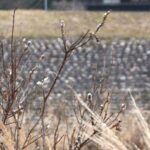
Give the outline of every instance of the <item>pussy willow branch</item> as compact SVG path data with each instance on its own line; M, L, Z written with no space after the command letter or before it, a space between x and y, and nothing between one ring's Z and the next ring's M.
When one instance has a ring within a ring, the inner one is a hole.
M34 143L41 138L42 138L43 135L42 134L40 135L36 138L31 140L30 142L25 145L23 149L27 148L29 146ZM52 134L50 133L51 134L46 134L46 136L48 136Z
M44 114L46 105L46 102L54 87L58 79L61 72L62 71L65 64L67 60L69 53L65 53L65 55L61 65L57 74L51 86L51 87L48 92L46 96L44 96L43 104L40 116L36 123L35 123L29 132L27 136L23 145L22 149L24 149L25 144L27 143L28 139L33 131L40 121Z
M16 78L16 66L15 62L16 64L16 59L14 55L15 55L14 52L14 48L13 44L14 40L14 33L15 21L15 17L16 9L14 9L13 16L12 30L11 39L11 68L10 83L11 88L10 91L11 91L9 96L8 101L6 108L5 114L4 115L3 121L4 125L7 119L8 114L11 109L12 106L15 98L15 88L16 80L15 82Z
M87 32L81 36L82 37L78 39L77 42L76 42L70 46L70 47L67 51L65 48L66 52L65 50L65 55L62 63L57 74L53 83L51 87L48 92L48 93L44 98L44 99L46 102L51 93L58 79L60 74L63 69L69 55L72 51L76 49L76 46L80 46L80 44L84 44L81 42L84 41L87 37L90 30L87 30ZM110 11L108 11L108 12L104 14L102 21L102 23L98 25L94 33L96 36L96 34L104 24L106 20L108 15L109 15ZM65 37L63 27L63 25L61 25L62 40L64 41L63 44L64 42L64 47L66 47ZM91 37L90 35L88 39L89 39L90 41ZM82 45L83 47L86 43L83 45Z
M86 30L88 31L76 40L78 41L75 41L67 50L66 43L66 39L64 33L64 26L65 25L61 24L61 30L62 38L64 46L64 54L65 52L63 60L55 77L55 78L52 83L47 93L43 98L43 104L40 116L36 123L33 126L30 130L29 133L28 133L24 143L22 149L24 149L26 144L27 143L29 138L31 134L34 130L40 121L43 116L45 111L46 103L57 82L64 67L71 53L77 48L81 46L83 46L89 41L92 39L91 35L90 30ZM97 27L94 33L96 36L96 34L100 28L104 25L106 19L109 13L108 11L103 17L102 23L99 25Z
M7 82L8 84L8 81L6 71L6 66L4 56L4 46L2 42L0 43L1 53L1 58L2 64L3 74L5 78L5 79Z
M107 11L103 16L102 22L99 24L98 25L95 31L94 32L95 36L96 34L102 27L105 23L107 18L110 13L110 11Z

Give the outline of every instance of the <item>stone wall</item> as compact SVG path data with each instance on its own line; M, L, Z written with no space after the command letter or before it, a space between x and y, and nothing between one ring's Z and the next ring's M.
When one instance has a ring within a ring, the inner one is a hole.
M103 40L98 43L94 42L94 41L82 48L78 48L71 56L66 65L63 71L59 81L56 86L56 90L54 91L55 97L61 98L60 97L65 94L67 95L69 91L68 89L68 85L71 85L77 92L81 92L86 91L86 92L91 91L93 84L93 77L96 77L98 83L102 76L108 76L108 87L109 87L117 91L126 91L129 87L133 91L140 93L144 91L148 92L150 89L150 40L137 40L133 39L127 40L119 40L115 39L113 40ZM36 85L39 81L43 81L43 79L47 78L47 82L45 88L50 85L56 73L64 55L63 52L63 48L61 39L53 40L31 40L31 44L29 50L31 53L30 57L26 58L28 60L20 71L22 75L19 80L25 79L30 69L36 66L39 69L35 73L33 77L33 82L32 86ZM5 56L6 60L8 60L10 45L7 40L3 40L5 52ZM17 48L18 53L21 49ZM69 41L67 44L70 45ZM44 59L39 59L42 57Z
M137 90L144 90L142 89L149 90L150 88L150 41L146 40L137 40L132 39L128 40L115 40L109 41L103 40L99 43L93 42L90 43L86 46L75 51L66 65L65 69L62 74L61 80L62 84L64 82L68 83L70 79L73 81L76 88L82 89L86 88L91 81L92 77L97 69L99 75L108 73L110 77L111 86L120 89L124 89L131 88ZM62 47L62 43L60 39L56 40L50 40L52 41L44 40L33 40L31 48L35 53L37 55L44 55L46 60L41 66L44 70L46 67L47 73L52 72L56 72L58 67L61 62L63 55Z

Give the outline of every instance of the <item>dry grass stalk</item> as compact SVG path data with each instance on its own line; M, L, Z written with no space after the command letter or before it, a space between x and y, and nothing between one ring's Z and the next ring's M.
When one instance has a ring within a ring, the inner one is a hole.
M10 130L8 130L6 126L1 122L0 123L0 149L12 150L16 150L14 148L15 144L13 140L13 138Z
M137 106L134 98L132 95L130 89L129 92L132 102L132 110L133 108L132 112L134 117L136 117L137 123L139 130L140 131L145 143L146 147L147 150L149 150L150 148L150 141L149 143L150 139L150 130L148 125L143 116L141 112Z
M95 142L96 143L103 149L109 150L111 149L118 150L122 149L123 150L127 150L126 146L122 143L112 130L105 121L106 118L105 118L97 113L93 112L89 106L75 93L76 98L80 103L88 112L89 121L86 121L82 120L82 123L85 129L83 132L83 135L87 138L82 142L81 143L81 148L83 143L86 145L90 140ZM117 117L115 120L111 122L111 126L114 125L117 120ZM94 123L91 123L90 118L92 117ZM118 116L118 115L119 114L115 115ZM120 115L120 110L119 113ZM105 105L105 102L104 103Z

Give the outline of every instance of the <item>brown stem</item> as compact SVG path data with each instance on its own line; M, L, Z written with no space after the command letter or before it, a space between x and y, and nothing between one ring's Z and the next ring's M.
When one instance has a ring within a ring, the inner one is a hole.
M62 70L63 70L65 64L67 60L68 56L69 53L65 53L65 55L60 67L56 76L48 92L46 96L44 96L43 106L42 107L41 114L39 118L32 128L31 129L28 134L23 145L22 149L24 149L24 147L26 144L28 140L28 139L33 131L36 127L40 121L44 114L47 100L53 89L57 81L58 80Z
M11 37L11 70L10 83L11 89L9 90L11 90L10 94L6 108L6 111L4 115L3 121L4 125L6 122L9 111L10 111L13 104L13 102L15 98L15 84L16 80L15 82L16 78L16 64L14 63L16 63L15 59L16 61L15 57L13 44L14 40L14 31L15 21L15 17L16 9L14 9L13 16L12 32Z

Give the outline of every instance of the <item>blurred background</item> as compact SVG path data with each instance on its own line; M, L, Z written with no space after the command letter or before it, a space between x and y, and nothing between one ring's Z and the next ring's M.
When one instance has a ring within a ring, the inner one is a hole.
M13 9L14 7L26 9L46 9L44 10L51 9L79 9L98 10L103 10L107 9L118 10L150 10L150 0L20 0L1 0L0 3L0 8L3 9Z
M150 8L150 0L12 0L0 0L0 18L1 22L0 27L1 38L5 39L10 38L12 25L12 9L17 8L15 24L15 31L14 35L17 39L26 38L32 41L31 49L34 54L34 56L31 63L35 63L38 58L42 55L46 55L46 61L40 64L41 73L36 76L34 81L41 80L48 74L51 79L51 72L57 72L57 69L62 60L63 54L62 50L63 46L60 39L61 35L60 30L60 20L65 20L65 29L69 45L78 37L89 29L94 30L97 24L101 22L104 13L108 10L113 10L108 18L104 27L97 35L100 40L100 42L93 41L84 47L81 47L70 59L66 65L61 78L56 88L56 92L54 98L59 99L63 96L69 97L70 92L67 88L67 84L71 85L79 93L91 91L93 84L93 76L97 76L96 84L100 84L99 79L103 76L107 76L109 71L108 85L111 88L121 95L127 92L127 88L131 88L134 92L141 105L145 105L149 99L150 83L150 16L149 12ZM6 50L10 46L8 40L4 41L7 45ZM150 105L145 107L150 108ZM109 72L110 68L111 68L111 72Z

